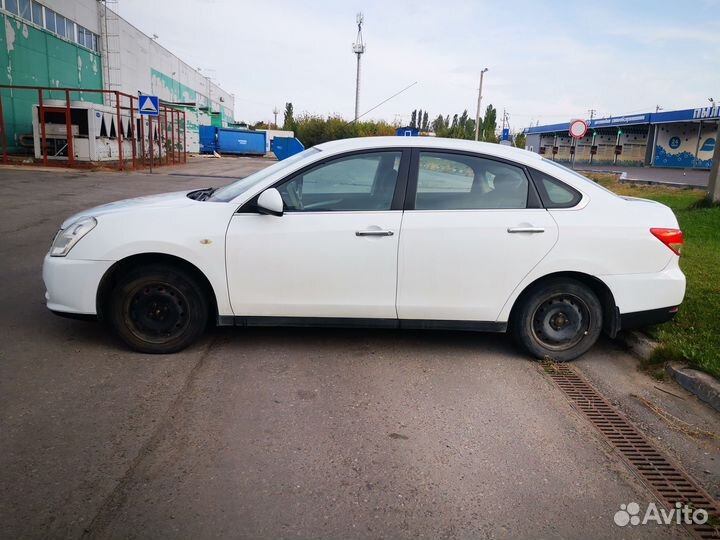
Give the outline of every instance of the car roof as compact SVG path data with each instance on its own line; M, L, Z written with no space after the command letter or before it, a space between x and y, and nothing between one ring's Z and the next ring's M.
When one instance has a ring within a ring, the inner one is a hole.
M506 159L527 164L533 164L542 160L542 156L536 153L513 147L498 144L468 140L436 137L383 136L379 137L367 137L344 139L323 143L316 146L320 150L332 153L366 149L394 147L401 148L413 147L443 150L453 150L477 153Z

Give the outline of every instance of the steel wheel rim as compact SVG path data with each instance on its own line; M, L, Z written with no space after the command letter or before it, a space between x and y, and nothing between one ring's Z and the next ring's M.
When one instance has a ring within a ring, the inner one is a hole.
M127 297L124 310L127 326L134 335L144 341L154 343L165 343L182 335L188 327L190 323L187 298L179 289L170 284L162 282L155 282L137 287Z
M590 310L585 301L576 295L565 293L561 293L549 297L538 306L533 314L531 322L531 330L534 338L544 347L551 350L562 351L570 349L578 344L588 333L591 321Z

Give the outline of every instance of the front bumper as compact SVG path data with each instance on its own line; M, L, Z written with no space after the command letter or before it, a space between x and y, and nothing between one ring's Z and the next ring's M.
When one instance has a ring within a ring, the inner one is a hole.
M51 311L64 314L85 315L96 315L96 298L98 287L103 276L112 265L114 261L99 261L71 259L66 257L53 257L46 255L43 265L43 279L46 289L45 297L47 306Z

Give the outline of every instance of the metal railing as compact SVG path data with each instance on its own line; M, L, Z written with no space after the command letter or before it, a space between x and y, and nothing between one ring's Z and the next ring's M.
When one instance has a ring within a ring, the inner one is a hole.
M118 170L186 163L187 159L186 111L161 103L158 117L139 115L139 97L118 91L78 88L65 88L13 85L0 85L0 142L3 163L10 163L15 157L28 158L28 153L17 152L13 154L8 151L8 127L5 121L4 107L8 89L11 94L9 98L11 105L16 92L29 92L36 93L37 102L30 105L31 109L36 106L38 110L37 118L40 141L40 160L44 166L57 165L73 167L97 166L99 162L77 158L74 146L76 137L73 133L72 110L71 94L98 94L111 105L102 105L114 109L116 125L114 138L109 132L105 137L108 141L117 140L117 159L104 159L102 163L116 163ZM63 113L66 132L66 144L53 157L48 154L47 113ZM53 104L49 105L46 96L59 94L64 95L64 105ZM33 157L35 157L35 135L33 127ZM123 119L129 119L128 130L124 128ZM14 147L30 148L21 142ZM31 134L22 134L19 139L27 138ZM124 145L123 141L130 141L130 145Z

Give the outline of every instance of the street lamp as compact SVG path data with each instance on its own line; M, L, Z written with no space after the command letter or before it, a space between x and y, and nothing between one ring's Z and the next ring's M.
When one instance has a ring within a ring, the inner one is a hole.
M488 71L488 68L484 68L481 72L480 77L480 82L479 86L477 106L475 122L475 141L479 141L479 124L481 105L482 93L483 77L484 73Z

